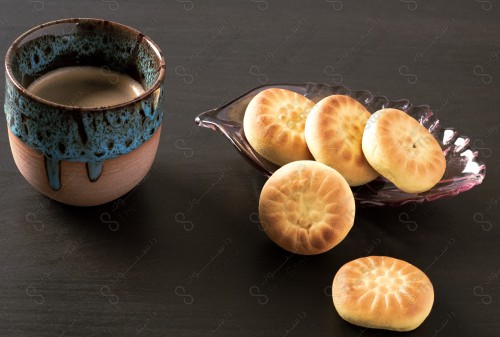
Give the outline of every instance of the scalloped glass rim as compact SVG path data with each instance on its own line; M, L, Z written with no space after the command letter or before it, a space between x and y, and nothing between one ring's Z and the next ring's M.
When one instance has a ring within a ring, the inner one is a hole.
M278 167L255 152L246 139L243 130L243 117L249 101L259 92L271 87L287 89L301 94L316 102L327 96L335 94L347 95L355 99L365 106L371 113L383 108L396 108L405 112L417 120L432 133L441 146L445 155L447 166L445 173L440 182L430 190L419 194L409 194L400 190L393 184L382 177L362 186L352 188L355 199L359 204L380 206L387 205L395 206L410 202L432 201L442 197L453 196L468 190L481 183L485 176L486 166L478 157L478 153L470 147L470 139L452 128L448 127L442 127L439 120L434 116L429 106L425 105L414 106L406 99L391 101L385 96L377 95L365 90L355 91L343 86L332 86L325 84L313 83L291 84L284 83L280 84L265 85L257 87L221 107L201 113L196 118L196 123L201 127L205 127L220 132L233 144L240 154L265 176L269 177Z

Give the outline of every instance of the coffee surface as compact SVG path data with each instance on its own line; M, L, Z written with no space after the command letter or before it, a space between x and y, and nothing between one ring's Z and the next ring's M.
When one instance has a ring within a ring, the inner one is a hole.
M37 79L28 86L27 90L39 97L52 102L65 105L90 108L103 107L114 105L126 102L142 94L144 90L142 86L128 75L110 70L108 67L75 66L61 68L50 72Z

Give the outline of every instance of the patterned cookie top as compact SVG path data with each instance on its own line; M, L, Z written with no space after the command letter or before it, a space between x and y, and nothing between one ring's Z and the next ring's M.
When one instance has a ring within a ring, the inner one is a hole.
M276 88L271 88L263 91L258 94L252 99L247 107L244 118L243 125L246 138L255 150L261 155L267 159L279 165L283 165L289 162L297 160L313 159L307 147L304 136L304 128L307 116L314 105L312 101L302 95L288 90Z
M361 104L352 98L344 95L332 95L323 99L315 105L307 119L305 130L306 142L315 159L332 167L341 173L351 186L358 186L369 182L376 178L378 174L367 161L363 153L361 144L365 125L371 115Z
M431 309L434 297L433 287L427 276L419 269L407 262L390 257L382 256L370 256L363 258L357 259L346 264L337 272L333 282L332 293L335 306L343 318L355 324L369 327L399 330L409 329L418 323L417 327L429 313Z
M355 207L353 195L345 179L335 170L321 163L312 161L298 161L286 165L276 171L266 183L261 194L259 204L259 212L262 225L268 236L281 247L291 252L301 254L319 254L332 248L342 241L352 227L354 218Z
M381 174L402 190L409 193L420 193L430 189L442 178L446 167L446 161L440 145L429 131L413 118L402 111L395 109L382 109L373 114L366 125L362 145L363 151L370 164Z

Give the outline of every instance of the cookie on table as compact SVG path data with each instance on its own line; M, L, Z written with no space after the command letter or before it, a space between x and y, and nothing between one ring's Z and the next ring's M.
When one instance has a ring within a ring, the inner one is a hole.
M337 311L342 318L350 323L364 327L371 328L401 331L409 331L418 327L430 313L434 300L434 292L432 284L428 277L420 269L405 261L385 256L369 256L351 261L342 266L336 274L333 281L332 290L333 303Z
M307 116L314 105L312 101L302 95L289 90L275 88L271 88L262 91L255 96L250 102L246 109L243 122L243 128L246 138L255 151L268 160L280 166L282 166L292 161L313 159L313 158L306 144L304 136L304 127Z
M316 160L334 168L346 179L350 186L358 186L374 180L379 174L370 165L363 154L362 145L363 132L366 124L371 115L359 102L349 96L341 95L333 95L324 98L314 106L307 118L305 129L305 139L310 151Z
M342 241L353 226L355 210L355 203L351 189L341 174L327 165L314 161L295 161L280 168L271 176L262 189L259 202L259 212L261 225L271 240L284 249L293 253L307 255L319 254L328 251Z
M368 121L365 128L362 141L362 147L365 157L373 168L403 191L409 193L419 193L427 191L440 181L445 171L446 161L442 150L439 144L430 132L416 120L401 110L389 108L380 110L373 114Z

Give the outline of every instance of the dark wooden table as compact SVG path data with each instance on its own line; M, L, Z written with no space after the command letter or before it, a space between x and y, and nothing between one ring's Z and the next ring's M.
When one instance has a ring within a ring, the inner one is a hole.
M66 17L99 17L127 24L141 30L157 42L167 57L166 110L160 147L151 173L138 189L116 202L93 208L74 208L51 201L34 190L20 175L10 153L4 117L0 118L0 283L0 336L403 336L397 333L362 329L342 321L334 309L330 293L331 280L340 266L348 261L365 255L389 255L406 260L426 271L435 286L435 304L430 315L420 328L404 336L498 336L500 332L500 201L499 180L500 4L492 0L442 1L401 0L385 1L210 1L181 0L173 1L24 1L2 0L0 8L0 51L3 56L14 38L39 23ZM258 197L265 179L243 160L222 135L195 126L195 115L232 99L251 88L264 83L307 81L342 84L354 89L367 89L396 99L405 98L416 104L429 104L443 122L467 135L489 168L483 184L459 196L418 205L358 209L353 230L339 246L324 255L308 257L291 256L273 244L258 227L257 212ZM3 102L4 81L0 82L0 94Z

